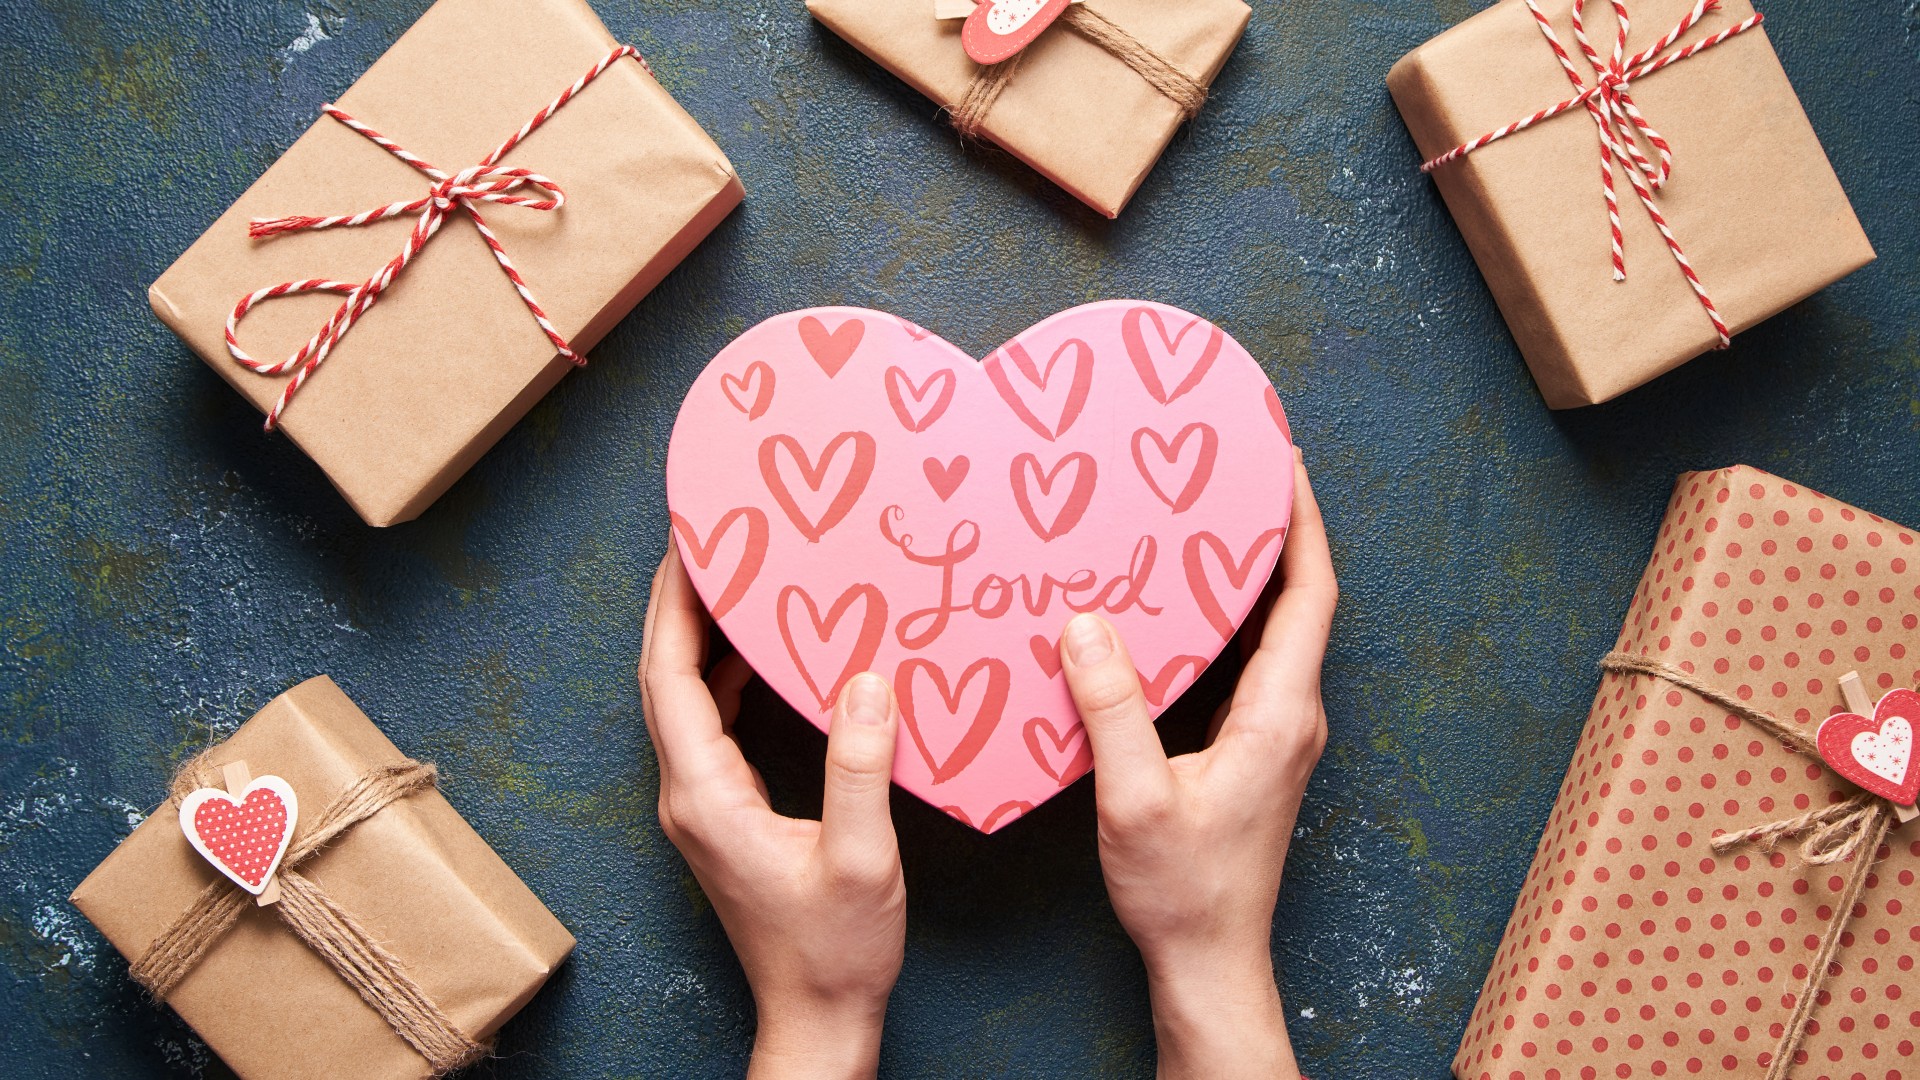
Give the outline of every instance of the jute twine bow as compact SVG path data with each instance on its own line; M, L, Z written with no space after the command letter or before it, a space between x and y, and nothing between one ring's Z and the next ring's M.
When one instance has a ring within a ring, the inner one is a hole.
M1604 60L1584 32L1584 0L1575 0L1571 17L1575 36L1597 79L1589 87L1561 42L1551 22L1534 0L1525 2L1576 92L1572 97L1463 144L1422 164L1421 172L1428 173L1489 144L1584 105L1598 129L1603 191L1611 233L1613 279L1622 282L1626 276L1622 229L1614 177L1616 158L1624 164L1626 176L1717 332L1721 349L1730 345L1730 330L1653 197L1673 175L1673 156L1670 144L1653 128L1632 99L1632 82L1707 50L1760 25L1764 18L1759 12L1734 25L1672 53L1661 55L1717 7L1720 0L1699 0L1672 30L1638 54L1625 55L1630 23L1626 0L1611 0L1618 28L1611 56ZM1657 167L1641 147L1642 139L1659 159Z
M630 56L648 67L636 48L625 44L615 48L476 165L449 175L330 103L322 111L435 181L425 196L353 214L321 217L297 215L251 221L248 235L261 238L297 231L361 225L407 214L419 215L402 251L370 279L356 283L317 278L285 282L250 293L239 301L225 324L226 344L235 361L264 376L294 373L264 422L265 430L274 430L288 404L353 326L377 302L457 208L465 211L538 325L562 357L578 367L586 362L555 328L477 208L480 202L517 206L543 212L561 209L565 192L551 179L526 169L499 167L499 161L618 60ZM339 308L299 350L280 362L263 362L242 350L237 337L238 324L252 308L267 300L309 292L333 292L346 296ZM536 194L514 194L526 188Z
M382 946L377 938L330 898L312 880L293 870L352 828L400 798L435 787L435 766L409 760L370 770L347 787L334 802L306 824L306 834L289 845L277 873L283 897L269 908L310 948L340 975L439 1075L475 1061L490 1048L465 1036L407 973L402 962ZM132 976L156 998L164 1001L254 902L254 898L222 876L209 884L130 968ZM169 800L175 804L193 789L217 783L217 772L208 760L211 750L187 762L174 777Z
M1769 852L1781 841L1800 838L1800 856L1808 865L1827 866L1855 860L1799 995L1773 1054L1766 1080L1787 1080L1829 968L1867 884L1880 847L1893 824L1895 807L1883 798L1863 792L1847 800L1792 817L1717 836L1710 843L1716 853L1723 854L1750 843ZM1795 727L1749 705L1676 667L1642 655L1613 651L1602 660L1601 667L1608 672L1652 676L1689 691L1768 732L1791 751L1821 760L1816 742Z
M1190 120L1206 102L1207 88L1085 2L1069 5L1058 19L1126 64L1178 107L1184 120ZM1026 50L998 64L979 67L960 102L951 107L951 123L963 138L976 139L989 110L1011 80Z

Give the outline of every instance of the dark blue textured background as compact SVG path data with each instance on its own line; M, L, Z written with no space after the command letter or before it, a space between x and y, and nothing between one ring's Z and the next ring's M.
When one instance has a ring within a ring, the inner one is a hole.
M1481 6L1471 0L1263 0L1201 119L1181 134L1119 223L1106 223L1005 157L961 148L924 100L811 22L797 0L595 0L612 31L647 52L661 78L733 158L748 202L422 520L383 532L362 527L312 467L148 314L144 287L425 8L427 0L0 0L0 696L0 1074L22 1078L222 1075L202 1043L130 984L124 962L65 902L70 889L157 799L173 766L305 675L330 672L403 748L443 766L449 796L581 939L575 958L506 1033L483 1074L521 1077L737 1075L751 1043L751 1001L716 920L653 818L656 777L633 682L647 583L667 536L661 486L666 440L680 397L711 354L753 322L790 308L844 302L896 310L980 354L1055 309L1113 295L1155 298L1209 315L1260 357L1282 392L1325 505L1346 590L1326 677L1333 740L1307 799L1276 924L1275 955L1297 1045L1315 1077L1442 1077L1509 910L1676 472L1743 461L1920 526L1920 5L1913 0L1768 0L1768 29L1881 260L1707 358L1615 404L1564 415L1546 411L1382 87L1395 57ZM1084 782L1000 837L979 838L905 796L895 801L911 898L908 960L890 1016L882 1070L889 1076L1148 1075L1153 1049L1140 964L1104 899L1093 843L1091 785ZM817 807L821 737L761 692L742 733L785 809ZM1184 745L1232 675L1213 671L1166 723ZM1668 273L1663 253L1640 250L1642 273Z

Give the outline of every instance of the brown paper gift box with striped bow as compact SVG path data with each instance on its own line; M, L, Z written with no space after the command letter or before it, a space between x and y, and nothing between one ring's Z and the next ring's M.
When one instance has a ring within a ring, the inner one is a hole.
M438 1075L485 1053L495 1031L525 1005L572 950L575 939L435 788L432 767L407 759L329 678L305 680L269 703L225 741L185 766L175 791L77 887L71 900L130 962L132 974L176 1011L238 1075L249 1080L415 1080ZM221 766L243 761L253 774L281 776L298 796L298 819L279 877L285 896L262 908L193 850L180 828L177 803L183 788L218 784ZM327 959L333 932L297 925L287 908L302 897L324 918L351 928L360 954ZM196 912L221 912L234 917L186 948ZM414 1043L364 997L368 992L392 1000Z
M332 115L323 115L152 286L149 297L157 315L310 457L367 523L383 526L417 517L556 384L565 372L645 296L742 200L742 188L726 156L632 54L612 58L617 44L584 0L439 0L341 97L340 110L435 171L422 170ZM288 364L346 306L362 313L290 402L282 396L307 364L293 363L287 374L261 374L232 355L227 327L239 301L284 283L311 286L303 296L261 297L236 328L235 344L262 366ZM445 223L371 298L344 291L378 279L430 214L438 194ZM485 159L571 87L580 88L495 162ZM477 227L476 213L497 240L528 300ZM398 203L404 211L364 225L357 216ZM349 219L320 229L329 214Z
M1606 0L1503 0L1403 56L1387 75L1387 86L1549 407L1559 409L1603 402L1649 381L1783 310L1870 262L1875 255L1749 0L1625 0L1630 31L1613 72L1618 21ZM1579 95L1583 86L1597 109L1620 108L1605 136L1583 103L1437 165L1435 161ZM1617 154L1602 180L1603 138L1647 161L1647 176ZM1600 74L1573 29L1576 9Z
M1842 677L1857 671L1871 698L1920 683L1920 537L1909 529L1755 469L1740 467L1681 476L1517 903L1452 1066L1459 1080L1564 1080L1711 1076L1739 1080L1892 1080L1911 1076L1920 1044L1920 823L1896 824L1892 810L1838 777L1817 758L1784 745L1813 735L1820 721L1843 709ZM1774 847L1737 838L1741 831L1818 812L1844 817L1863 804L1872 823L1892 824L1870 851L1844 849L1822 865L1808 836L1781 836ZM1788 1059L1775 1056L1804 999L1810 1007L1805 1030ZM1825 972L1811 971L1835 928L1835 950ZM1775 718L1788 741L1742 713ZM1850 910L1837 912L1857 876L1860 887Z

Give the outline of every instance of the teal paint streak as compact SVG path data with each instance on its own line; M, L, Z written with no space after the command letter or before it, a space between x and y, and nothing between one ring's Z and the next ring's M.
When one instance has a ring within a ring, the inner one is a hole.
M1909 524L1920 524L1920 236L1910 188L1920 149L1886 133L1920 129L1920 58L1911 6L1770 3L1768 31L1882 257L1869 269L1620 403L1566 415L1544 411L1445 210L1423 178L1381 82L1392 59L1478 6L1459 0L1263 4L1204 113L1176 142L1121 221L1106 223L999 154L962 149L923 100L782 1L603 0L596 5L617 36L646 48L666 83L733 157L749 201L430 513L383 533L361 528L316 472L150 317L143 288L424 9L426 1L0 0L0 156L14 166L0 205L0 891L0 1072L27 1077L220 1075L202 1046L130 985L123 962L64 903L65 894L159 796L171 767L306 674L331 672L401 745L440 762L453 800L582 939L577 957L504 1035L494 1075L715 1076L738 1074L751 1040L751 1002L716 920L651 818L657 782L633 684L647 581L666 541L661 491L665 442L681 395L708 358L744 327L786 309L842 301L896 310L978 353L1063 306L1108 295L1143 295L1208 313L1257 353L1282 390L1334 531L1346 595L1326 678L1333 742L1309 795L1276 924L1275 953L1297 1040L1313 1076L1441 1077L1510 908L1675 473L1746 460ZM1091 787L1084 783L999 837L974 837L908 798L895 800L912 902L909 960L893 1005L884 1072L900 1076L1149 1074L1152 1042L1138 960L1106 905L1093 846ZM740 733L784 809L817 810L821 737L762 692ZM1186 746L1232 675L1210 673L1165 725Z

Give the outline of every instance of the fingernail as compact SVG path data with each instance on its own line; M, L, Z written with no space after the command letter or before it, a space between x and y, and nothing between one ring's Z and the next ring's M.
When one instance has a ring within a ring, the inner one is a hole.
M1087 667L1099 664L1112 654L1112 645L1106 625L1098 617L1083 613L1070 621L1063 636L1065 648L1069 658L1077 667Z
M854 677L849 686L848 697L848 716L857 723L877 726L885 723L888 717L890 701L889 689L881 679L871 673L864 673Z

